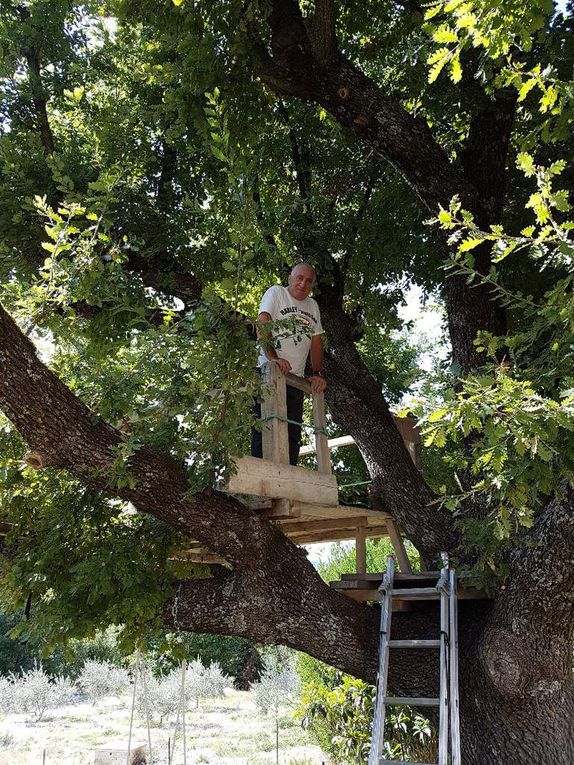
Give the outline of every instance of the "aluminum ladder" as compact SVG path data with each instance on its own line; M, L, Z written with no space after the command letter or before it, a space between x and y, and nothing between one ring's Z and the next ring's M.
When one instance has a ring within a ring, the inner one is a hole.
M401 761L384 759L383 754L385 716L387 705L406 705L414 707L439 707L439 744L438 763L424 764L403 761L403 765L461 765L460 752L458 668L457 589L456 573L448 564L448 557L443 554L443 567L435 587L394 588L395 566L393 558L389 557L386 571L379 589L381 603L379 659L376 700L372 733L371 750L367 765L397 765ZM389 649L440 649L440 686L439 698L387 697ZM393 597L399 597L403 600L440 600L440 638L436 640L390 640Z

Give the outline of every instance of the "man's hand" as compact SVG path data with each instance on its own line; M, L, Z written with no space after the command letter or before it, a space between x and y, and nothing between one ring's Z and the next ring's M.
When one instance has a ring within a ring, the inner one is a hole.
M324 392L327 386L327 382L323 376L317 375L311 375L308 379L311 384L313 392L319 393Z
M288 360L283 358L278 357L272 360L279 366L280 370L283 375L289 374L291 370L291 365Z

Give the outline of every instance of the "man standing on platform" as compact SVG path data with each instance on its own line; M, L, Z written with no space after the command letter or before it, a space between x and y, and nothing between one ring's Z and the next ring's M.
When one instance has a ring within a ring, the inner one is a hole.
M321 392L326 389L326 381L322 373L323 355L322 327L319 308L315 300L309 297L316 281L315 269L307 263L299 263L290 272L287 288L280 285L269 287L262 299L257 320L261 342L258 367L270 361L277 364L282 374L286 375L290 373L300 377L304 377L307 358L310 352L312 374L308 377L314 391ZM290 464L296 465L300 449L301 425L292 424L302 422L304 393L287 384L287 419L293 421L288 424ZM267 322L278 322L295 318L298 328L296 332L282 333L279 328L267 333L263 325ZM260 431L252 430L251 454L256 457L262 457L262 436ZM261 419L261 407L258 402L254 408L255 415Z

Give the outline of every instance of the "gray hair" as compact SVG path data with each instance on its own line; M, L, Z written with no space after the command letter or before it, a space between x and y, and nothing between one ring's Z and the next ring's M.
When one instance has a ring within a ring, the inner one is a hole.
M294 265L291 269L290 273L293 273L297 268L301 267L305 267L309 269L313 272L314 276L314 285L317 280L317 273L315 267L309 263L305 261L300 261Z

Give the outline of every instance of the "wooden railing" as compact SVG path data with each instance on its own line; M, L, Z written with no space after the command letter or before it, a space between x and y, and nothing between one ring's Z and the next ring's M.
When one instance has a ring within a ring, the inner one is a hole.
M289 385L312 397L313 425L315 429L315 451L317 458L318 472L330 474L332 471L328 438L324 431L326 424L324 393L314 392L308 380L291 374L282 375L277 364L269 362L262 367L262 426L263 458L279 464L289 464L289 455L286 386Z

